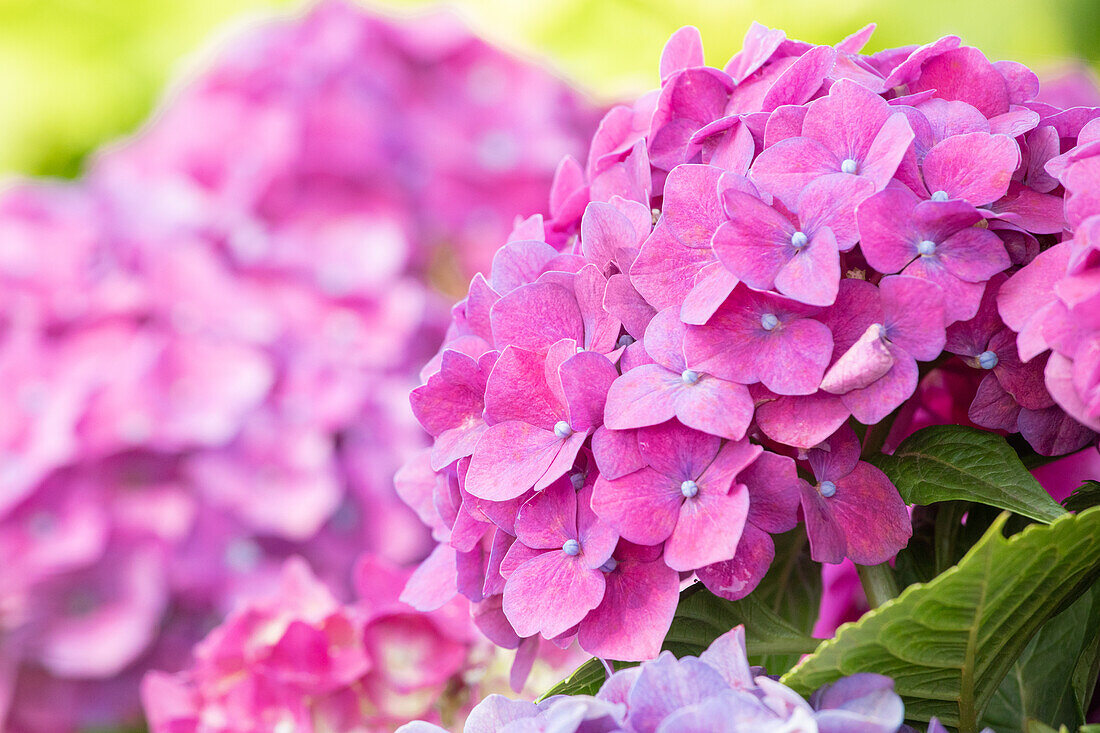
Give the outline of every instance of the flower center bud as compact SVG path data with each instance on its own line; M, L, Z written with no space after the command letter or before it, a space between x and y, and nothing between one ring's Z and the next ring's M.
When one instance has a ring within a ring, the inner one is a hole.
M820 483L818 488L821 495L826 498L831 498L836 494L837 488L834 482L826 480Z
M999 361L997 354L987 349L978 356L978 362L982 369L986 370L990 370L994 368L998 365Z
M931 199L932 201L943 202L947 201L949 197L946 191L942 190L937 190L932 194Z
M770 332L776 328L779 324L779 320L777 316L771 313L765 313L761 318L761 325L763 329Z
M693 480L684 480L681 485L681 493L686 498L693 498L699 493L699 485Z
M622 334L619 338L616 344L617 348L623 348L632 345L637 340L628 334Z
M841 164L841 172L848 174L855 174L858 166L857 162L853 159L849 158L844 160Z
M681 375L681 379L684 384L691 385L697 383L700 377L699 373L693 370L688 369L683 371Z
M580 554L581 550L580 543L575 539L569 539L562 545L562 551L569 556L576 556Z
M607 560L599 569L605 573L609 573L615 570L617 566L617 561L612 557Z
M661 210L657 208L651 208L651 214L653 226L657 224L661 214Z
M585 481L585 477L583 473L579 471L577 471L570 474L570 480L574 490L579 491L584 485Z
M935 255L937 244L930 240L921 240L917 246L917 250L920 255L925 257Z
M573 434L573 430L566 421L562 420L557 422L554 426L553 431L558 438L565 439L569 437Z
M808 242L808 238L806 234L801 231L796 231L791 237L791 245L797 250L801 250Z

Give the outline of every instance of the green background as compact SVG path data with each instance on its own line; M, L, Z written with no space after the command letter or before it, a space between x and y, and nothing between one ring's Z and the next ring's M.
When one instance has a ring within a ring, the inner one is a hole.
M817 42L833 42L872 20L880 25L869 49L926 41L947 33L956 32L994 58L1014 58L1041 70L1054 68L1076 56L1096 61L1100 52L1100 0L1072 0L971 2L966 0L832 0L664 0L461 0L451 3L483 34L526 56L547 59L560 73L602 99L629 97L653 85L660 48L669 34L684 23L701 27L711 63L720 64L736 51L748 23L754 19L786 30L790 36ZM72 176L89 150L136 127L146 117L169 79L178 78L208 57L219 36L272 8L295 12L302 6L285 0L0 0L0 173L25 172ZM430 4L420 0L392 0L371 6L407 14Z

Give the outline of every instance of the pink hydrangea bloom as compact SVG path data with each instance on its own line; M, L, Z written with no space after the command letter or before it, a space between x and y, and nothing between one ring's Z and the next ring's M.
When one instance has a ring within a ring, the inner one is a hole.
M557 169L546 213L521 221L454 311L443 350L424 369L412 403L435 445L408 465L402 492L441 543L405 591L410 604L429 610L459 592L480 604L475 619L497 643L519 650L518 671L535 635L561 645L575 637L591 653L622 660L651 659L666 628L675 572L684 582L693 575L727 598L741 598L758 584L775 557L772 536L803 523L818 561L884 563L905 546L913 532L907 508L889 479L860 455L881 445L855 438L874 427L890 451L910 432L926 425L961 423L1023 435L1038 453L1061 455L1096 442L1096 283L1100 153L1100 109L1063 110L1038 100L1039 79L1020 63L993 62L952 35L922 46L861 54L873 26L832 47L807 44L754 24L741 51L724 69L706 67L698 32L688 27L673 35L660 61L660 89L608 112L592 139L587 162L567 157ZM583 551L580 516L613 529L620 541L585 564ZM523 560L526 603L509 591ZM536 515L545 523L539 542L524 540Z
M146 668L180 669L194 643L232 608L277 588L284 559L299 555L342 602L353 597L353 564L365 550L400 565L420 561L432 550L430 534L394 491L393 473L426 444L403 398L447 329L446 295L490 259L517 219L541 207L561 156L580 153L597 120L594 108L552 75L494 50L445 14L397 24L334 0L292 19L273 20L243 31L173 95L141 132L93 158L83 179L71 184L15 183L0 193L0 274L5 328L0 336L0 389L7 407L0 423L0 551L9 560L0 583L0 730L53 733L130 724L139 716L138 681ZM400 619L370 621L362 642L374 667L354 672L388 726L422 714L461 663L452 642L420 644L434 622L401 605ZM450 358L416 411L439 437L438 468L468 454L482 431L483 390L494 361ZM619 321L599 318L605 277L592 266L569 283L581 321L578 344L613 351ZM283 651L319 646L316 630L295 625ZM469 552L483 514L464 512L471 528L455 537ZM650 211L639 203L622 214L648 234ZM516 289L502 275L481 294L494 300ZM379 570L378 583L403 586L403 574ZM559 235L540 219L526 239ZM425 416L431 405L446 404L448 414L432 423ZM335 669L279 670L325 677ZM419 651L409 658L394 651L407 643ZM582 403L572 419L582 433Z

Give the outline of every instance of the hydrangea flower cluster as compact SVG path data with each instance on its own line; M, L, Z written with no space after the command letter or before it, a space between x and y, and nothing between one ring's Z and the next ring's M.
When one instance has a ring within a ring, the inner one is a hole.
M498 694L485 699L471 712L464 729L465 733L515 733L552 730L562 733L617 731L624 733L674 733L680 731L796 731L800 733L827 733L857 730L866 733L894 733L909 728L903 725L904 707L889 678L873 674L856 674L819 689L808 701L748 663L743 628L739 626L715 640L699 657L687 656L678 659L667 651L654 660L612 673L595 696L554 696L537 703L510 700ZM398 733L440 733L443 729L424 721L400 727Z
M591 143L586 165L567 157L557 169L548 213L522 221L453 311L446 342L412 394L412 409L435 443L402 469L397 487L440 543L409 584L404 598L427 610L460 593L475 602L476 623L499 645L520 650L518 668L541 638L621 661L657 657L683 582L694 575L717 595L738 600L756 587L775 556L772 536L803 523L815 561L870 565L888 561L913 532L906 506L886 476L863 459L926 423L963 423L1022 435L1039 454L1062 455L1095 443L1095 346L1086 327L1057 328L1052 309L1096 315L1089 268L1097 264L1084 221L1097 186L1089 188L1094 108L1061 109L1036 100L1038 79L1020 63L991 61L953 35L922 46L861 54L873 25L831 47L807 44L754 24L741 50L722 70L705 66L699 32L685 27L671 38L661 59L661 89L607 113ZM1006 305L1017 291L1036 299L1028 275L1058 256L1059 304L1018 310L1055 331L1020 353L1015 343L1037 331ZM1057 341L1044 384L1041 350ZM1082 233L1055 248L1068 224Z
M473 267L482 256L472 243L504 236L515 214L543 199L557 160L595 128L585 103L552 77L493 50L443 17L401 27L331 1L301 18L252 30L168 104L141 134L100 156L77 184L17 183L0 194L1 369L5 405L0 450L0 729L20 733L57 732L134 720L140 678L145 668L179 669L196 641L238 602L276 586L284 558L300 554L341 600L351 598L353 561L365 550L397 563L415 563L431 549L428 533L393 492L392 473L425 441L404 400L417 368L438 344L446 325L446 310L430 279L444 288L458 266Z
M471 624L466 604L459 599L430 614L417 613L395 597L409 574L368 555L356 567L357 602L342 606L299 557L288 560L271 597L255 599L234 611L195 648L193 664L181 674L149 673L143 682L143 699L153 733L200 731L207 733L313 733L317 731L369 731L391 729L411 718L426 717L445 704L458 709L468 704L471 690L463 685L461 674L469 669L479 635ZM450 700L438 700L445 691Z

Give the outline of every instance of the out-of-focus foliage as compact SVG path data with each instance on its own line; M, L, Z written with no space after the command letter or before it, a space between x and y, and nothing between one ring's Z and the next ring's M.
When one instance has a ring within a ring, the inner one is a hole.
M602 97L633 96L656 83L653 62L670 33L684 23L701 27L710 63L720 65L736 50L751 19L786 29L791 36L817 42L839 38L874 19L879 25L871 50L956 32L994 58L1014 58L1041 70L1076 56L1100 60L1095 31L1100 25L1100 4L1090 0L1052 0L1042 3L1014 0L896 2L892 0L677 0L451 0L482 34L527 54L548 56L560 72ZM287 0L0 0L0 170L69 175L77 172L83 155L97 144L134 128L154 103L170 73L221 24L258 9L293 5ZM432 4L429 0L376 0L370 4L407 10Z

